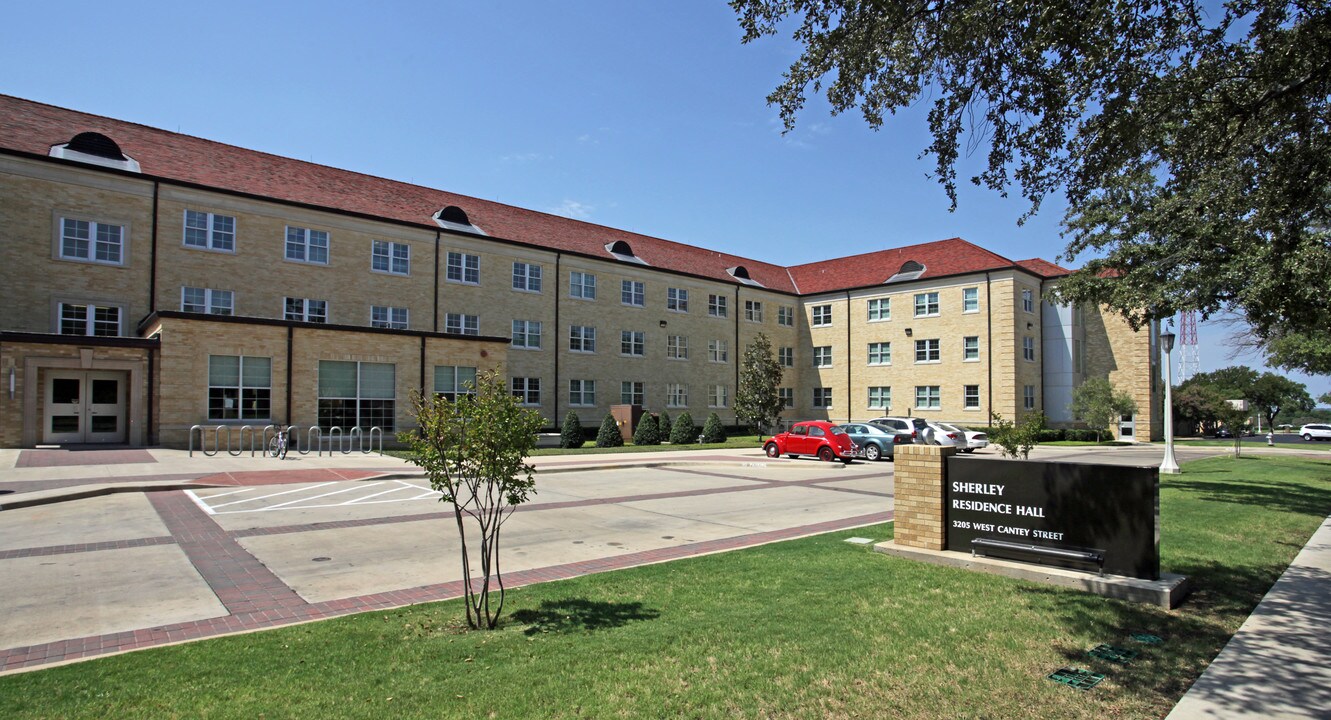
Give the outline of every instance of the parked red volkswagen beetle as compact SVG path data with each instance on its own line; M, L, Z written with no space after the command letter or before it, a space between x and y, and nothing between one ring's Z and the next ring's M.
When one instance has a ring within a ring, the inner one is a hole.
M803 455L812 455L829 462L837 458L847 465L852 461L856 450L855 444L849 436L837 430L835 425L826 421L805 421L795 423L789 431L778 434L765 443L764 448L767 457L776 458L783 454L793 458Z

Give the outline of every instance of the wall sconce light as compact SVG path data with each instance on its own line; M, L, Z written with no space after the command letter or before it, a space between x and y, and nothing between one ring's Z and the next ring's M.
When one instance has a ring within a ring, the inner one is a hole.
M659 327L663 328L667 327L667 321L665 320L660 320L659 323Z
M913 332L912 328L905 328L905 334L908 338L913 336Z
M1033 330L1033 323L1029 322L1028 322L1026 326L1027 330Z

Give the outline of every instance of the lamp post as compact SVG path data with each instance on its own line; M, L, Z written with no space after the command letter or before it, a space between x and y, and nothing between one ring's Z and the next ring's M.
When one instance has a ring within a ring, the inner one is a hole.
M1173 439L1171 355L1175 339L1175 334L1167 330L1159 335L1164 355L1164 379L1165 391L1164 423L1165 451L1163 460L1158 471L1163 474L1179 474L1180 470L1175 458Z

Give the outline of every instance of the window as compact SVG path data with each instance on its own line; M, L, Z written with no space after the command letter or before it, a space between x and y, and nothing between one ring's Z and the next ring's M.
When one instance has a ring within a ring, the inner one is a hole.
M540 390L540 378L513 377L511 381L511 392L518 400L521 405L528 406L537 406L541 405Z
M318 424L320 428L380 427L386 435L395 431L395 364L377 362L319 361L318 394Z
M832 325L832 306L829 304L825 305L812 306L812 326L816 327Z
M711 385L709 389L708 408L726 408L728 405L728 390L726 385Z
M539 293L542 289L542 266L523 262L513 262L512 282L513 289L522 291Z
M675 408L687 407L688 401L687 384L669 383L667 386L667 395L666 406Z
M645 404L644 382L621 381L621 404L641 405Z
M979 361L979 336L967 336L963 338L963 361Z
M891 404L891 390L890 386L870 386L868 389L868 408L878 410L886 410L890 408Z
M287 226L286 231L285 258L288 260L318 264L329 264L329 234L325 231L312 230L307 228Z
M475 285L479 285L479 256L451 251L446 254L446 281Z
M450 401L456 401L460 395L474 395L477 372L477 367L461 366L444 366L436 365L434 369L434 391L437 396L441 396Z
M715 363L728 363L728 343L724 340L712 340L708 342L709 361Z
M582 407L595 405L595 380L587 380L571 379L569 382L569 405Z
M408 315L408 308L402 307L373 305L371 309L371 327L404 330L409 328Z
M645 332L639 331L621 331L621 354L628 356L641 357L645 355Z
M398 275L409 275L410 259L410 249L407 244L377 240L373 240L372 245L372 270Z
M915 308L914 317L923 317L936 316L940 314L939 299L939 292L917 293L914 297Z
M596 328L591 326L579 326L575 325L570 327L569 342L569 347L570 351L575 352L594 353L596 346Z
M727 302L727 297L713 294L709 294L708 301L708 312L709 316L723 318L728 317Z
M813 348L813 363L814 367L830 367L832 364L832 346L818 346Z
M877 342L868 344L868 365L891 365L891 342Z
M1035 342L1033 337L1029 336L1023 336L1022 341L1022 347L1023 359L1029 361L1035 361L1036 357L1035 350Z
M1023 407L1027 410L1034 410L1036 406L1035 385L1025 385L1023 389Z
M182 287L182 296L181 311L185 312L204 313L222 315L232 315L234 310L234 299L232 291L203 288Z
M759 323L763 322L764 316L763 305L761 301L757 301L745 300L745 320Z
M639 281L621 280L621 303L628 306L641 307L645 306L645 283Z
M183 242L185 246L225 252L235 252L235 217L188 210L184 210L184 233Z
M793 347L781 347L778 351L779 364L783 367L793 367L794 365Z
M915 340L915 363L926 363L939 362L941 358L940 345L940 339Z
M60 257L64 259L78 260L96 263L118 265L123 264L124 248L124 226L65 218L61 218L61 234Z
M1021 292L1021 302L1023 311L1030 313L1034 313L1034 298L1033 291L1028 289L1023 289Z
M924 409L937 410L941 409L941 397L940 386L916 386L915 390L916 398L916 409Z
M813 408L832 408L832 388L821 387L813 388Z
M101 336L108 337L121 335L121 319L122 309L118 306L101 306L82 304L59 303L59 334L66 335Z
M271 359L267 357L257 357L222 355L209 355L208 420L265 420L271 417Z
M963 394L964 402L964 409L971 410L980 409L980 389L979 385L965 385Z
M979 308L978 287L963 288L963 313L973 313L978 312Z
M541 343L542 325L541 321L512 320L512 347L533 350L541 350Z
M671 359L688 360L688 341L687 336L677 335L669 335L667 339L667 358Z
M868 320L872 322L881 321L887 321L891 319L891 315L890 298L868 299Z
M783 387L778 389L778 396L781 401L784 408L794 408L794 392L793 388L787 388Z
M680 312L688 312L688 292L686 289L672 288L668 288L667 293L667 302L666 306L668 310Z
M327 301L303 298L285 297L284 302L284 320L317 323L328 323L328 312Z
M446 313L445 322L445 332L450 334L469 335L475 336L479 334L479 316L456 313Z
M569 296L589 300L595 300L596 296L596 278L595 274L574 271L570 272L569 291Z
M778 314L777 319L778 325L782 326L793 327L794 323L794 311L793 307L787 306L778 306Z

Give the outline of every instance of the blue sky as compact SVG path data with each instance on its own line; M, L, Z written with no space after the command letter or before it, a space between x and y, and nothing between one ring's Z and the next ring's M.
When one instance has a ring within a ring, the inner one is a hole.
M764 101L798 51L787 37L742 46L736 16L722 0L527 2L451 2L307 3L47 2L10 6L0 37L0 92L319 163L401 180L788 265L958 235L1012 259L1058 259L1062 205L1049 201L1036 218L1018 227L1025 202L965 186L954 214L941 187L929 177L933 160L917 157L928 141L922 108L900 113L875 133L855 114L832 118L819 100L810 102L794 132L783 136L776 111ZM1202 371L1234 364L1262 365L1259 357L1231 357L1226 328L1205 322L1200 329ZM1331 390L1331 378L1293 375L1315 396ZM964 163L972 169L983 161L983 148Z

